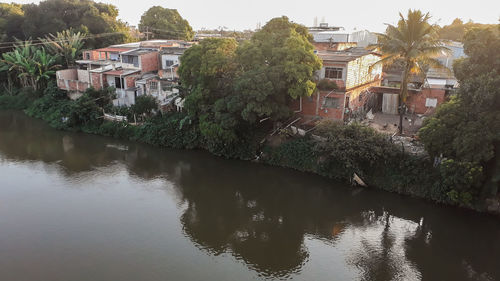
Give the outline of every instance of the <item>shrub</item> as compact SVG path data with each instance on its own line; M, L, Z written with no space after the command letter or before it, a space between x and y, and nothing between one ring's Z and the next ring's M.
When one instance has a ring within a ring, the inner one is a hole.
M12 93L0 92L0 109L5 110L9 109L18 110L22 110L27 108L37 97L36 93L30 88L26 88L19 90L15 89Z
M317 84L317 88L320 90L337 90L338 88L338 86L335 81L334 81L327 79L321 79Z

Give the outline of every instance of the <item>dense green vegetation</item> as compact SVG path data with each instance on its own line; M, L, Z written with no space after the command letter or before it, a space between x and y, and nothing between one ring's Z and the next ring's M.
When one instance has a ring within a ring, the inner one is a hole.
M10 87L14 81L15 85L25 88L31 88L35 90L42 89L46 86L48 81L55 75L55 71L58 66L57 61L58 56L47 52L45 48L34 46L28 40L28 42L17 44L11 52L3 53L0 58L0 72L3 72L7 77L7 83Z
M463 42L465 34L469 31L475 28L481 28L479 29L488 28L495 28L496 24L485 24L475 23L470 20L465 23L460 19L456 18L451 24L442 26L438 32L441 39Z
M139 25L139 30L142 32L151 32L151 36L148 38L172 39L176 39L189 41L193 39L194 35L193 28L189 25L188 21L182 18L176 9L170 9L159 6L153 6L142 15Z
M248 41L240 45L233 39L207 39L187 50L181 59L182 63L179 69L181 82L187 93L185 106L190 119L198 123L201 133L206 140L210 151L215 154L246 159L255 156L255 135L267 129L269 125L284 120L293 114L288 106L288 101L302 96L309 96L315 91L314 72L322 66L319 58L314 54L310 36L305 27L291 22L285 16L270 21Z
M46 0L36 4L14 4L0 3L0 42L10 42L16 39L21 40L28 40L42 37L43 38L49 34L55 34L64 30L72 29L87 36L85 48L105 47L109 45L122 43L132 40L129 27L122 21L117 19L118 15L118 9L114 6L110 4L100 3L89 0Z
M459 81L460 87L456 95L447 103L441 106L434 117L427 120L419 134L429 153L433 157L441 155L449 159L447 163L463 169L463 175L458 176L456 180L467 179L464 175L480 173L485 177L484 181L477 184L474 190L458 192L458 196L467 196L471 193L485 198L497 195L500 185L500 52L500 37L496 30L490 29L474 29L468 32L464 39L464 50L468 57L456 62L454 66L455 75Z

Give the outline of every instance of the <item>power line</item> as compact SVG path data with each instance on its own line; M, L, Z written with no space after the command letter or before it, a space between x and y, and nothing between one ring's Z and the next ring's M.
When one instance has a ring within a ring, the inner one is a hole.
M0 49L9 49L15 46L16 45L25 45L29 46L42 45L50 44L50 42L41 42L31 43L34 41L42 41L40 40L24 40L26 41L22 41L10 42L11 46L0 46ZM111 33L105 33L93 35L86 36L80 38L83 40L97 38L105 37L114 35L119 34L125 34L125 32L115 32ZM70 41L73 39L58 39L52 41L59 42L63 42Z

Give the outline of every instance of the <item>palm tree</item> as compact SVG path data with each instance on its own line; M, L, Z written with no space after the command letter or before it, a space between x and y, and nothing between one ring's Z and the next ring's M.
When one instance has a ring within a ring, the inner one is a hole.
M382 34L377 34L379 37L379 43L373 46L383 53L382 59L376 64L390 65L396 62L402 62L403 66L403 71L399 97L399 112L400 116L399 133L403 134L403 118L406 100L408 93L408 83L410 74L414 74L425 73L428 67L442 68L444 67L435 57L441 54L450 52L448 48L444 47L442 40L438 38L437 30L437 25L428 23L431 17L429 13L423 14L422 11L409 9L406 19L400 12L400 19L397 26L388 24L386 32Z

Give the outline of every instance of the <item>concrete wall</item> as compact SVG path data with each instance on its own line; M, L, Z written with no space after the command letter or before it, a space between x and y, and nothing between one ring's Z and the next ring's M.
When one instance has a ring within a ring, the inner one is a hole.
M78 69L77 72L78 80L83 82L90 83L90 76L88 71L86 70Z
M347 89L351 88L373 81L377 79L381 76L382 72L382 65L375 66L370 72L369 68L373 65L380 60L380 57L372 54L369 54L364 56L360 57L355 60L349 62L347 68L346 87Z
M80 81L78 78L78 70L76 69L67 69L65 70L61 70L56 72L57 84L58 88L69 91L70 92L82 92L86 90L86 89L90 87L90 84L86 81Z
M170 60L174 62L174 64L179 64L179 55L169 54L164 54L162 55L161 56L161 69L168 70L170 70L170 67L167 67L166 64L166 60Z
M56 72L56 75L57 79L68 80L78 80L78 76L77 69L67 69L65 70L60 70Z

